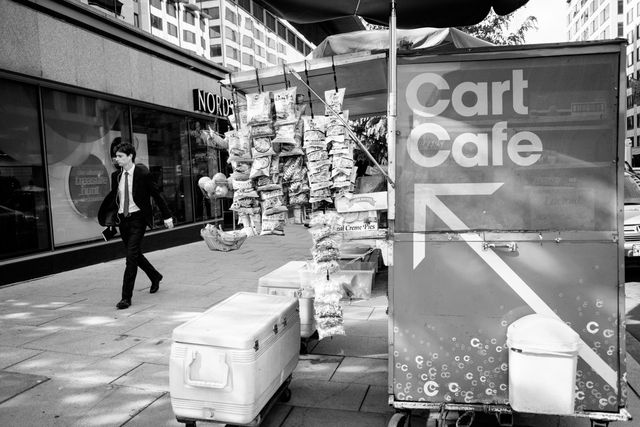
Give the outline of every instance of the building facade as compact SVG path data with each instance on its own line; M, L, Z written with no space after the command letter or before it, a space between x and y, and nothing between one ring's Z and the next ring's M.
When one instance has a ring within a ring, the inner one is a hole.
M272 66L302 60L315 46L306 39L303 35L287 22L279 19L256 3L248 0L79 0L106 14L175 45L191 51L197 55L211 60L233 71Z
M577 41L598 40L616 38L627 38L628 42L627 51L626 72L627 76L626 151L625 160L635 167L640 167L640 71L637 64L640 59L640 0L568 0L569 7L568 30L570 41Z
M120 239L104 242L96 213L110 186L109 176L115 170L112 160L114 146L121 141L132 142L137 150L136 162L147 165L159 184L174 216L176 228L164 231L158 211L154 219L157 226L145 241L147 251L200 239L199 232L204 222L222 222L225 218L225 201L205 199L197 184L199 178L227 170L225 152L217 148L207 136L212 132L222 133L228 130L228 119L232 105L231 93L219 84L228 71L206 59L75 0L5 0L0 3L0 24L4 31L0 43L0 187L0 285L123 256Z

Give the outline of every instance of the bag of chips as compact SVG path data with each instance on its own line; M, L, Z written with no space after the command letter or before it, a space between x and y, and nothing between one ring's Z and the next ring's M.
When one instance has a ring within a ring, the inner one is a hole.
M332 89L325 91L325 103L326 101L325 114L327 116L332 116L332 110L337 113L341 112L345 94L345 88L339 88L338 90Z
M296 112L296 96L297 88L294 86L290 88L274 91L273 94L276 116L276 125L280 125L294 123L297 121Z
M270 137L257 137L252 139L252 145L251 149L252 157L255 158L268 156L272 156L276 154L272 141Z
M253 125L272 121L271 108L271 92L267 92L248 94L246 95L247 103L247 125Z
M240 131L230 131L225 133L225 137L228 142L229 157L229 161L240 161L251 160L252 157L251 152L251 143L246 132Z

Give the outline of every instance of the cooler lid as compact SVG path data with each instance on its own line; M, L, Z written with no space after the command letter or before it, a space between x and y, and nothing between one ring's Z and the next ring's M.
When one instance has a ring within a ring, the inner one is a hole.
M577 353L579 348L580 340L579 334L561 320L557 318L542 314L530 314L515 321L507 328L507 344L509 348L517 349L524 352L541 353Z
M292 288L300 288L300 270L304 268L306 264L306 261L291 261L264 276L260 277L258 283L260 287L269 287Z
M285 296L239 292L213 306L195 318L175 328L172 335L173 341L190 344L196 344L246 350L254 347L256 341L260 341L274 333L274 326L282 328L283 320L288 314L295 313L297 302L296 298Z

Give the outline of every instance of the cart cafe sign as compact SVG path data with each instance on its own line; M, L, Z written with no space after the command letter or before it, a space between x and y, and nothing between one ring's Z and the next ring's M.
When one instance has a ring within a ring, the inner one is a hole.
M233 102L229 99L216 94L199 89L193 89L193 95L194 111L202 112L223 117L227 117L233 113Z
M449 149L440 148L435 154L427 156L419 150L419 141L426 136L436 137L438 142L450 140L450 135L443 126L430 121L421 124L412 129L407 142L408 155L417 165L427 168L440 166L450 157L459 165L466 168L504 165L506 158L518 166L531 166L540 159L543 148L541 139L535 133L528 131L520 131L507 138L508 121L498 121L493 125L490 135L485 133L462 133L453 140ZM434 73L424 73L416 75L408 84L405 92L407 105L418 116L428 118L437 117L451 105L454 111L463 118L504 115L504 98L510 98L514 114L528 116L528 107L524 105L524 93L528 86L528 81L523 78L523 69L513 69L511 79L503 81L461 82L452 88L442 75ZM421 88L426 85L436 88L437 101L428 107L420 102L418 94L424 92ZM467 144L476 147L475 154L468 156ZM476 99L467 105L462 99Z

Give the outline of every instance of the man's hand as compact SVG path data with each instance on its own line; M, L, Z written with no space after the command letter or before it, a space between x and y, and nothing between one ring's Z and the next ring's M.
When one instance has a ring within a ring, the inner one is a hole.
M165 227L169 229L173 228L174 226L172 218L167 218L169 219L165 219L164 222Z

